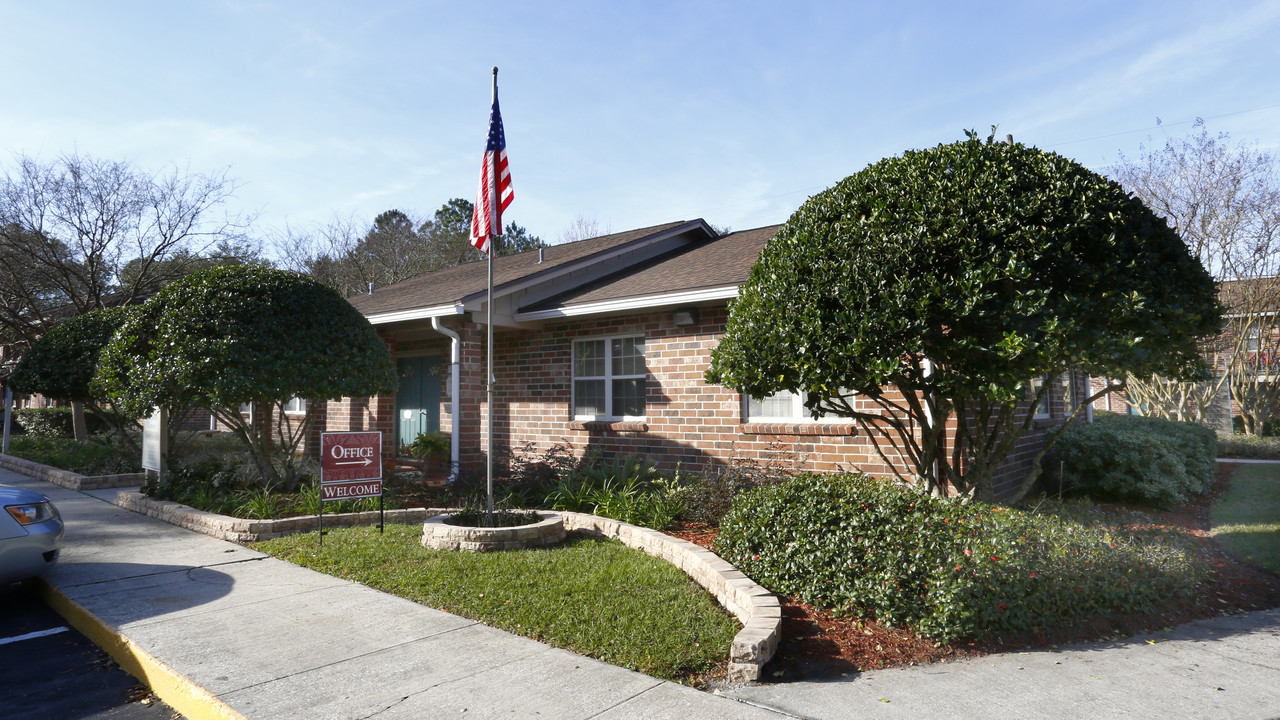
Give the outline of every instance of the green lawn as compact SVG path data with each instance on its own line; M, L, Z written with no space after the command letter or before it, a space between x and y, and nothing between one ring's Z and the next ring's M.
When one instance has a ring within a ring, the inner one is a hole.
M439 551L421 547L421 526L388 525L384 536L374 528L344 528L330 531L321 549L314 534L302 534L259 543L254 548L290 562L379 589L439 609L660 678L689 680L727 658L732 639L741 626L678 568L617 542L574 538L555 548L485 553Z
M1212 533L1229 552L1259 567L1280 573L1280 464L1241 465L1232 477L1229 490L1213 508L1211 514Z

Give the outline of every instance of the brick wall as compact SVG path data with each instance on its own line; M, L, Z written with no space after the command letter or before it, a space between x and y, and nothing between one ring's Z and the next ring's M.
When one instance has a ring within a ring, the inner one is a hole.
M708 470L740 459L790 470L840 471L854 469L881 476L891 475L890 469L852 423L808 422L745 423L743 401L738 392L704 383L703 375L710 362L710 352L722 334L728 311L722 308L702 308L696 325L677 328L669 311L621 317L548 323L539 329L497 328L495 361L496 388L495 449L530 447L536 455L564 442L579 456L588 451L642 454L665 469ZM647 371L645 419L637 422L576 421L572 414L572 363L574 339L644 335ZM463 338L460 366L461 402L459 423L461 459L464 472L482 476L485 462L486 427L484 326L457 318L445 323ZM330 402L328 413L328 429L352 429L361 408L382 403L389 437L394 439L394 398ZM1040 427L1024 438L998 478L999 488L1010 489L1026 474L1045 428ZM385 333L389 346L408 354L435 354L449 358L448 339L398 343L393 333ZM446 372L442 382L441 427L446 433L453 429ZM1054 400L1061 408L1063 390L1055 390Z
M697 325L677 328L670 312L548 325L543 329L500 333L496 343L497 411L495 418L495 445L511 447L532 443L539 452L566 440L578 455L592 448L608 453L640 453L669 469L679 463L683 468L696 471L723 465L736 458L783 465L790 469L886 471L870 446L849 424L805 423L744 424L741 396L735 391L706 384L702 379L727 317L724 308L704 309ZM572 415L572 344L575 339L644 335L648 380L646 384L646 414L644 422L576 422Z

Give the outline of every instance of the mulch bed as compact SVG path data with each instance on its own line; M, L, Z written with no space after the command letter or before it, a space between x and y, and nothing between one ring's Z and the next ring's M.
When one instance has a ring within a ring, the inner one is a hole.
M1223 614L1280 607L1280 576L1243 564L1227 554L1208 534L1210 507L1222 496L1237 465L1221 464L1212 491L1177 511L1144 511L1158 524L1188 536L1213 571L1212 580L1195 598L1171 604L1156 614L1103 617L1085 626L1031 636L940 646L905 629L885 626L872 620L836 616L792 598L782 598L783 612L782 638L776 656L765 669L765 680L775 682L836 677L870 669L936 662L1006 651L1129 636ZM710 549L718 528L688 524L666 532Z

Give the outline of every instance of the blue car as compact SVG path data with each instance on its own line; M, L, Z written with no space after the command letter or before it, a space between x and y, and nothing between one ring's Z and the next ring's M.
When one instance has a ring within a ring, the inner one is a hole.
M12 486L0 485L0 576L0 589L12 584L44 573L56 563L62 545L64 524L55 506L44 495Z

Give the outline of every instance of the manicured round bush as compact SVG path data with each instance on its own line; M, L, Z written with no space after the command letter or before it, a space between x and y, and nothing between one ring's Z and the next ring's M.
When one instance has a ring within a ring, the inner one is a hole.
M95 310L66 320L49 331L24 355L13 372L11 381L17 392L36 393L60 400L96 402L101 398L92 386L100 353L123 323L136 309L132 307L115 307Z
M1063 429L1046 463L1053 477L1048 483L1051 488L1061 468L1063 488L1068 492L1100 499L1118 500L1168 508L1184 503L1192 496L1203 494L1213 485L1216 469L1217 435L1204 426L1146 417L1121 415L1098 415L1093 423L1073 423Z
M923 495L910 488L856 474L832 476L807 475L740 495L724 519L716 544L721 556L769 589L845 615L874 617L887 623L910 626L923 635L941 641L1009 634L1069 625L1090 616L1155 610L1173 597L1191 592L1204 572L1184 550L1164 542L1112 534L1101 527L980 503L960 505Z
M933 491L947 486L984 501L994 498L994 473L1025 429L1013 410L1026 399L1026 380L1076 369L1098 376L1158 374L1192 380L1205 369L1198 341L1219 331L1221 309L1213 279L1172 228L1120 185L1063 156L1019 143L996 142L994 131L984 140L971 131L967 140L904 153L875 162L806 201L769 240L731 307L724 334L712 352L705 379L761 399L781 390L806 393L807 408L857 421L873 443L882 431L893 438L905 413L924 433L899 448L910 464L907 470ZM979 437L989 429L1009 443L969 443L969 462L950 467L949 433L931 434L926 429L950 423ZM914 393L934 398L930 404L903 403L900 397ZM856 405L839 398L851 392L859 397Z

